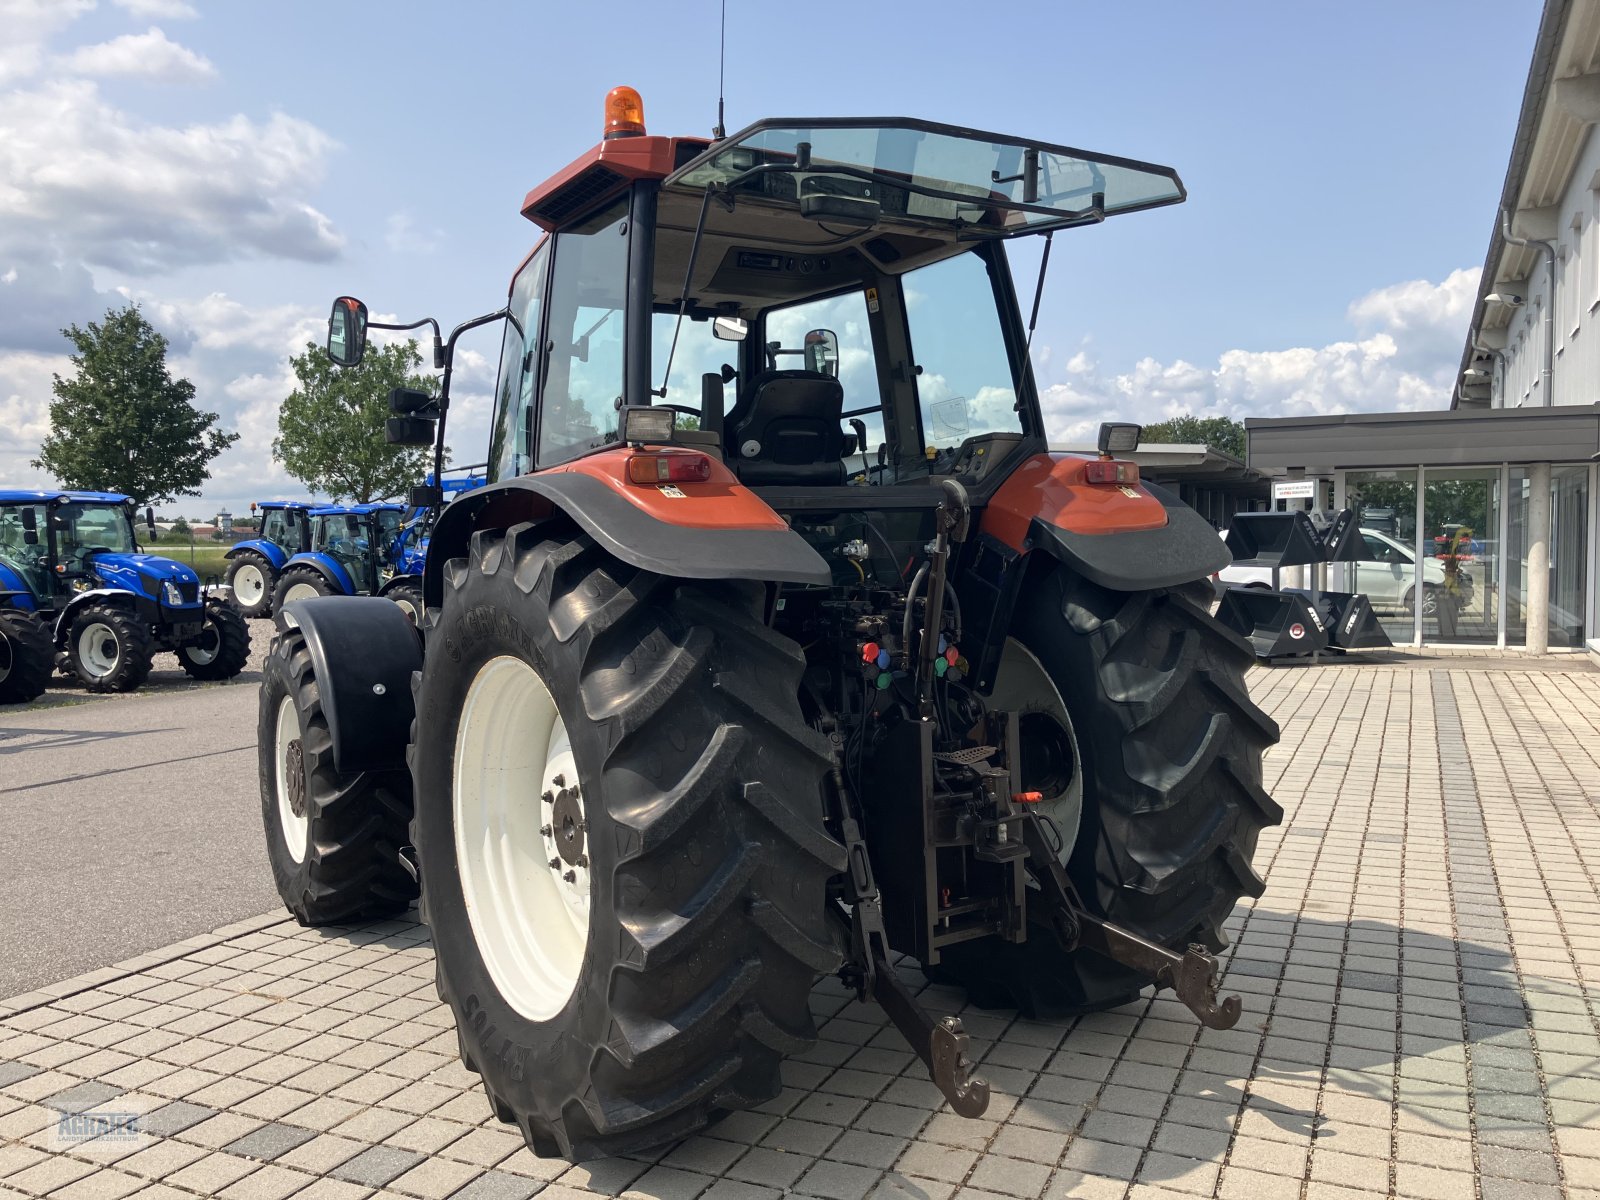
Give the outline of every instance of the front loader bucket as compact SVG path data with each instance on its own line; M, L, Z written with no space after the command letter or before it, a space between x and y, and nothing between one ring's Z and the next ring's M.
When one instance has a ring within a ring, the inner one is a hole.
M1327 648L1329 641L1325 622L1303 595L1252 588L1231 588L1223 592L1216 616L1221 623L1250 641L1258 658L1269 659L1303 656Z
M1331 647L1342 650L1389 649L1394 644L1377 620L1367 595L1341 592L1321 592L1319 596L1321 613L1327 626L1328 640ZM1297 589L1289 593L1301 597L1309 603L1309 592Z

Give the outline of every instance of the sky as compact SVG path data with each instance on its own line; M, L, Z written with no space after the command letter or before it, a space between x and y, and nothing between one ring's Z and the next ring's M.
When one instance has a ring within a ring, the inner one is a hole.
M47 431L52 374L70 372L62 330L132 300L170 341L169 368L196 383L198 404L243 436L215 462L202 494L161 507L195 517L303 490L271 458L278 406L294 385L287 358L322 337L332 296L361 295L378 319L434 316L448 326L504 304L510 275L539 232L518 213L525 192L598 141L604 93L621 82L641 90L651 133L707 135L716 118L718 0L584 4L394 1L378 6L285 0L0 0L0 418L0 485L48 483L29 463ZM1177 414L1255 416L1446 407L1495 213L1541 6L1529 0L1319 5L1171 0L1115 5L1017 0L1002 15L951 0L910 4L728 2L726 118L730 131L766 116L905 115L1176 166L1189 201L1057 236L1033 351L1049 429L1057 439L1089 439L1101 419L1157 421ZM462 339L449 438L458 462L481 461L500 333L493 326ZM1012 255L1020 293L1031 296L1036 249L1020 244Z

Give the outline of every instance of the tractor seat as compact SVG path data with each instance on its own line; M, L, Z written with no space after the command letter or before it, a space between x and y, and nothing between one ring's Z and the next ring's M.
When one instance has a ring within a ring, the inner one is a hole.
M747 485L788 484L843 485L846 473L844 458L855 438L841 430L843 391L838 379L816 371L768 371L755 378L747 395L729 413L725 421L727 460L739 479Z

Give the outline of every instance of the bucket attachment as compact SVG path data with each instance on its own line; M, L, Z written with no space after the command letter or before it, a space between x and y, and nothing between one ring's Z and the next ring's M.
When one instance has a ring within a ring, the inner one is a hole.
M1297 511L1287 513L1257 512L1238 512L1230 521L1226 543L1236 562L1266 567L1283 567L1325 562L1325 550L1322 532L1318 530L1307 513Z
M1216 617L1221 623L1250 641L1258 658L1268 659L1304 656L1328 648L1329 639L1325 621L1303 594L1252 588L1230 588L1222 593Z
M1321 614L1327 627L1329 647L1342 650L1388 649L1394 644L1377 620L1367 595L1339 592L1321 592L1319 596ZM1300 589L1290 589L1285 594L1298 596L1310 603L1310 593Z

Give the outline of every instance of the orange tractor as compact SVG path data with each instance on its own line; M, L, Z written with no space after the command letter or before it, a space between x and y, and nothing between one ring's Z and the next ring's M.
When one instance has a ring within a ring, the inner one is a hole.
M399 912L419 894L466 1065L480 1074L493 1109L540 1154L581 1158L636 1150L683 1136L778 1093L780 1062L816 1037L807 992L830 973L883 1006L957 1113L982 1113L989 1090L972 1072L959 1019L926 1012L891 963L902 953L979 1003L1043 1016L1123 1005L1150 985L1171 987L1205 1025L1231 1026L1240 1002L1216 996L1223 925L1240 897L1263 892L1251 862L1260 829L1282 818L1262 786L1261 755L1278 730L1245 693L1251 647L1210 618L1208 578L1228 557L1207 523L1116 455L1136 445L1137 426L1104 425L1097 457L1050 454L1005 244L1184 200L1173 170L1029 140L904 119L765 120L718 141L646 135L637 94L619 88L607 99L605 139L527 195L522 212L546 233L514 275L507 304L436 342L441 394L394 393L390 440L442 447L455 342L464 329L504 322L486 485L443 508L429 544L419 627L382 598L322 598L286 604L261 685L262 806L275 878L288 909L308 924ZM342 296L330 316L329 354L343 366L360 362L369 326L365 305Z

